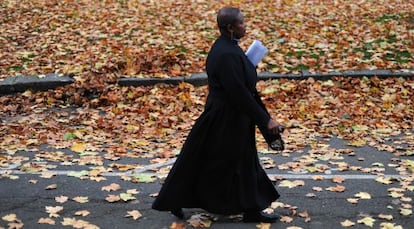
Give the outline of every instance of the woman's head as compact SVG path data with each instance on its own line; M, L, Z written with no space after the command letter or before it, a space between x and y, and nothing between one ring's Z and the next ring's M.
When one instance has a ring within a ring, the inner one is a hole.
M243 15L239 9L234 7L225 7L221 9L220 9L217 16L217 23L220 31L222 35L224 35L228 36L232 38L238 39L242 38L245 34L246 30L246 26L244 23Z

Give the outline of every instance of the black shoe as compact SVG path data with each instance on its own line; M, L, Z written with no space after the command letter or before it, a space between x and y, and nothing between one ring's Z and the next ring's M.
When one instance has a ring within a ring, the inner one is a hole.
M176 216L176 217L180 219L184 219L184 213L182 209L180 207L179 209L175 209L171 211L172 214Z
M269 214L261 212L250 212L248 213L244 213L243 216L243 222L258 222L269 223L273 223L279 220L280 218L280 216L276 214Z

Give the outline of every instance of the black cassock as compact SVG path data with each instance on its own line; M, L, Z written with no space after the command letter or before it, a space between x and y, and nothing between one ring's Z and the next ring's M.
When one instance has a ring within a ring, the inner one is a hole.
M263 210L280 196L259 162L256 145L255 132L256 124L261 130L265 130L270 117L256 91L257 73L255 68L250 62L236 42L226 37L222 36L216 40L209 53L206 64L209 88L209 92L204 111L196 121L185 142L152 207L157 210L166 211L182 208L201 208L212 213L228 215L241 213L246 211ZM266 140L266 132L262 131Z

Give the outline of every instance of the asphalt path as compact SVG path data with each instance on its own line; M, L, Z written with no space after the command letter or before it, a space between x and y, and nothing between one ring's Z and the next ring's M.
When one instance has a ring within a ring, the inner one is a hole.
M304 151L287 155L280 153L259 153L265 165L274 162L274 166L268 166L267 172L270 178L275 179L275 186L282 196L274 206L274 211L292 222L279 222L272 224L270 228L326 228L343 228L340 223L349 220L356 224L350 228L370 228L358 221L368 217L374 219L373 228L380 228L380 223L391 223L395 226L399 225L403 228L414 228L414 219L412 215L405 216L400 213L401 207L413 205L414 191L409 188L401 192L404 198L390 197L390 188L401 188L401 181L413 176L412 171L401 172L396 165L405 159L413 160L413 156L399 156L367 146L361 147L349 147L343 139L332 137L321 140L331 148L351 150L355 153L334 159L321 159L315 164L322 168L330 168L317 171L283 169L283 165L296 162L301 163L306 162L310 147L306 147ZM90 166L72 165L63 165L57 162L38 160L33 152L18 151L16 155L28 157L27 161L43 165L53 165L49 170L55 173L53 177L43 178L41 172L22 172L21 164L15 164L0 168L0 228L8 228L10 222L4 217L14 213L26 228L69 228L61 223L69 219L83 220L101 228L145 228L152 229L169 228L174 222L183 223L189 228L188 222L179 220L167 212L159 212L151 209L153 197L161 187L162 178L146 182L134 182L124 178L134 174L157 175L153 171L171 166L174 160L158 164L149 164L148 159L137 159L127 158L118 163L138 163L146 165L135 170L103 173L102 176L107 180L93 181L86 177L79 177L80 172L90 170ZM237 218L210 215L212 222L210 228L257 228L258 223L243 223ZM133 194L134 200L122 201L111 203L106 200L109 194L118 195L134 189L138 192ZM51 217L56 225L38 224L39 219L49 217L46 206L54 207L59 206L63 207L56 217ZM184 209L187 217L207 213L200 209ZM113 183L120 184L121 190L107 191L101 189ZM391 178L392 184L382 184L375 180L384 175ZM128 212L138 210L142 216L136 220L126 216ZM344 162L350 167L368 168L368 170L362 170L340 169ZM339 185L347 188L342 192L328 191L328 189ZM295 187L280 187L285 181L298 182ZM58 203L55 198L60 196L69 197L68 202ZM74 201L78 197L88 197L87 202L81 203ZM81 210L86 210L90 213L84 217L75 214ZM369 193L370 200L356 196L362 193ZM343 183L335 183L332 178L344 178ZM382 215L392 215L392 220L383 219ZM358 203L350 203L348 198L357 199ZM68 154L75 154L69 150L62 150ZM390 139L390 144L398 139ZM412 187L412 178L408 184ZM105 165L112 162L104 161ZM51 151L58 149L47 149Z

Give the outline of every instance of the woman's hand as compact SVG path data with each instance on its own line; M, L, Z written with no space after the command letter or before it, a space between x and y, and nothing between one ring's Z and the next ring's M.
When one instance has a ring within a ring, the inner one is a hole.
M267 127L270 134L274 135L282 133L284 130L284 126L278 123L277 123L272 119L270 119L268 123L268 126Z

